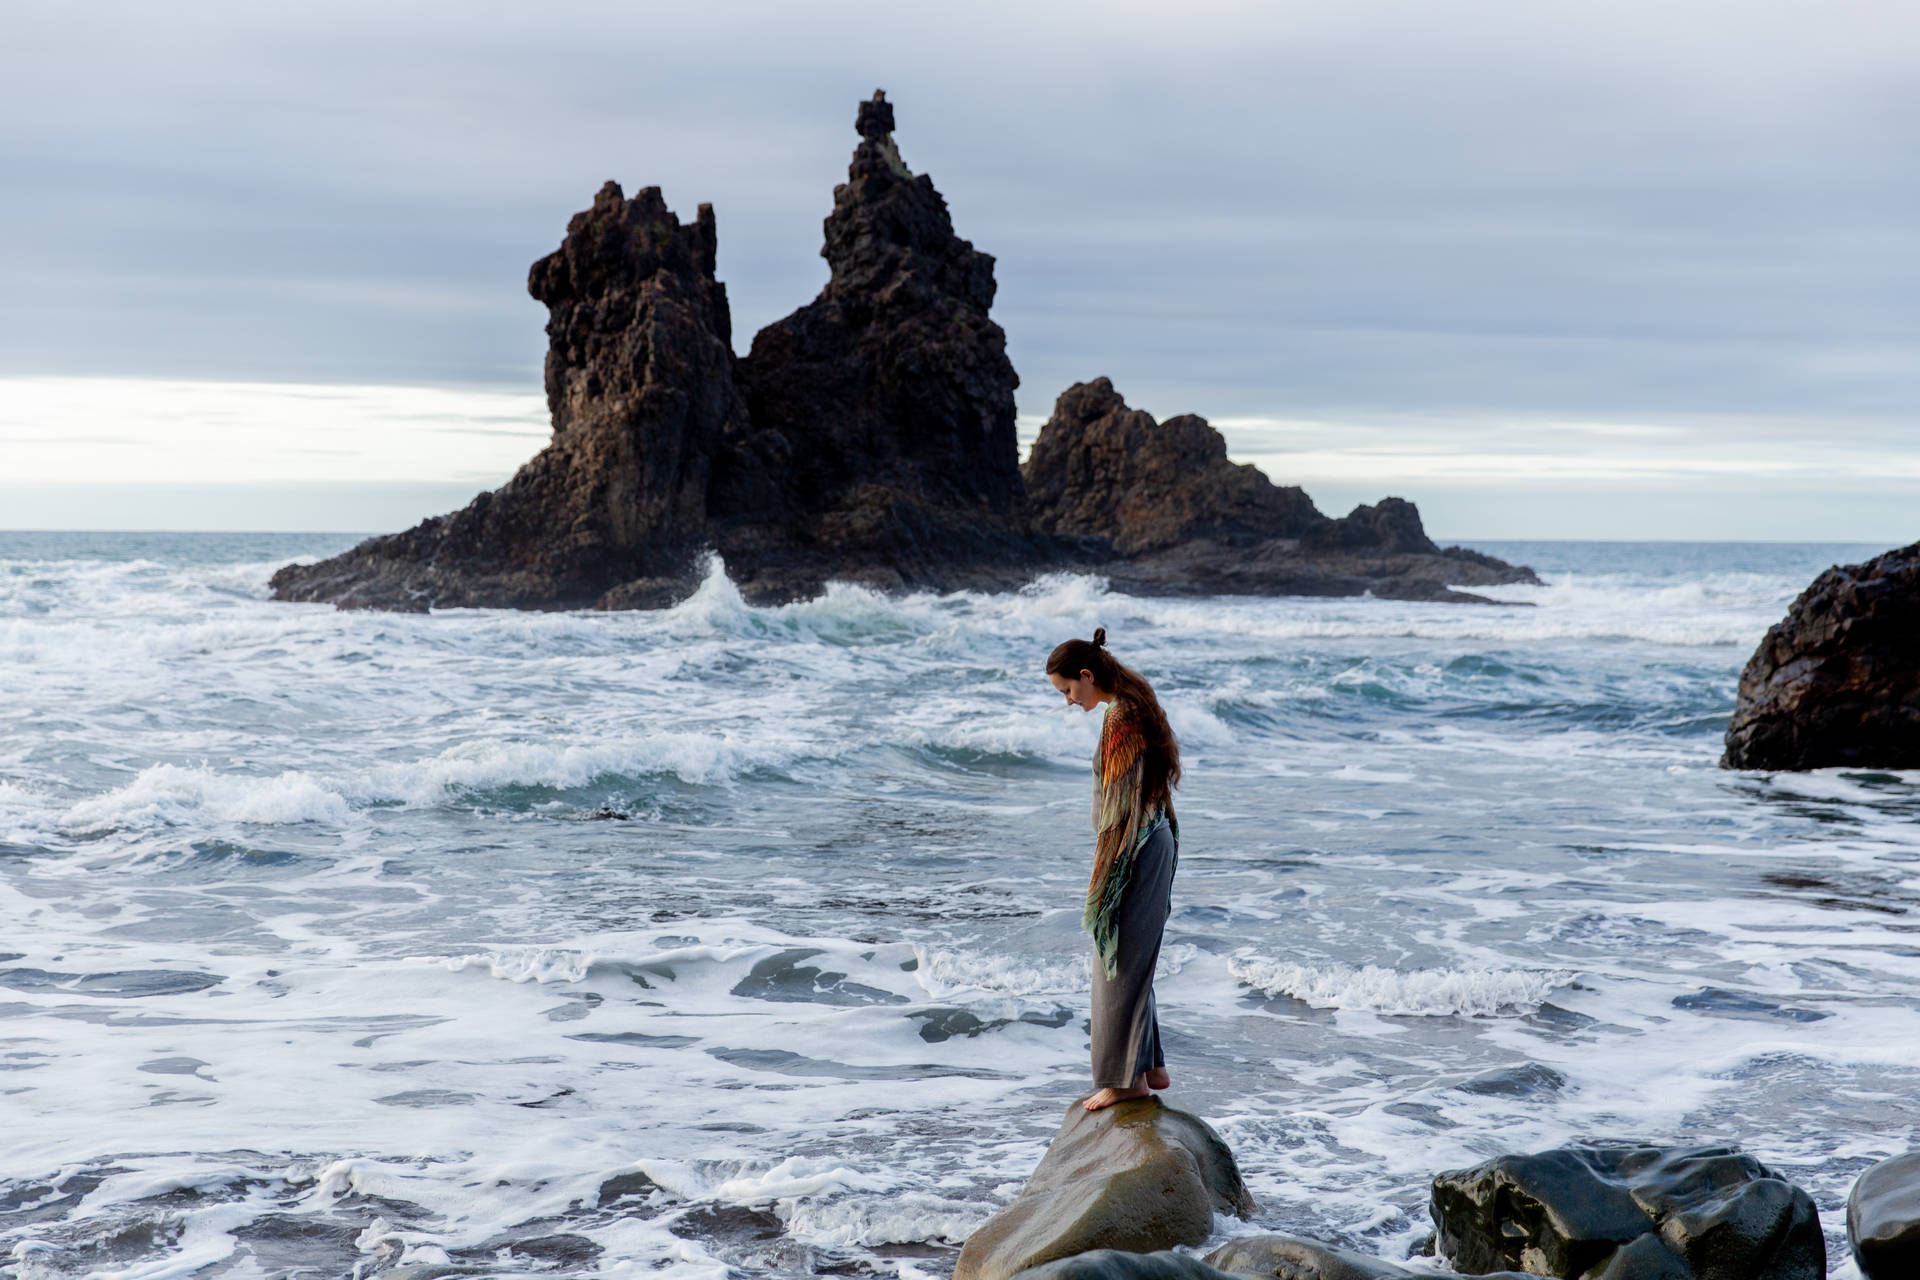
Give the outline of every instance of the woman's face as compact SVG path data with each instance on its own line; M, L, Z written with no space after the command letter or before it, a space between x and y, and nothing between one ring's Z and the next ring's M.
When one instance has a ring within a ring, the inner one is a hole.
M1094 710L1105 698L1089 672L1084 669L1074 678L1069 678L1061 673L1049 673L1049 679L1056 691L1062 694L1069 705L1077 706L1086 711Z

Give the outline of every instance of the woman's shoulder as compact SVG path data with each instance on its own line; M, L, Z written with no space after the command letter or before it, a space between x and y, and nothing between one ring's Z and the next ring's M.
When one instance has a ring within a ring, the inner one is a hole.
M1137 737L1144 733L1144 720L1137 705L1128 699L1117 698L1108 706L1102 726L1101 737L1104 742L1123 737Z

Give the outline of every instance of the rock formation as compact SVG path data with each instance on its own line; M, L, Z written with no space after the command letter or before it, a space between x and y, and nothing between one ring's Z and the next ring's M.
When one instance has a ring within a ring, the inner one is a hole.
M374 538L331 560L278 570L271 582L278 600L328 600L343 606L422 610L431 606L579 607L593 604L623 584L628 604L662 603L690 573L706 539L705 502L714 455L745 423L745 406L733 383L730 315L725 289L715 278L715 225L710 205L685 227L665 206L658 188L645 188L630 200L610 181L587 210L574 216L561 249L532 265L528 291L550 308L545 378L553 441L500 489L447 516L431 518L406 533Z
M814 301L760 331L745 358L734 357L726 289L715 277L716 231L710 207L683 226L652 187L627 200L612 182L570 223L561 248L532 266L528 291L550 309L545 377L553 440L502 488L404 533L374 538L320 564L286 566L272 577L275 598L393 609L469 606L634 608L668 605L696 587L706 551L717 551L750 603L772 603L814 595L832 578L886 588L1014 587L1051 568L1100 570L1120 589L1146 593L1365 594L1417 599L1476 600L1448 587L1534 580L1528 570L1430 543L1412 504L1392 498L1331 521L1301 492L1227 459L1223 438L1198 417L1160 422L1127 407L1104 378L1063 394L1022 476L1015 436L1015 373L990 310L995 295L994 260L955 234L945 202L928 177L911 173L893 139L894 109L878 92L857 110L858 145L823 228L830 279Z
M1920 1275L1920 1152L1911 1152L1869 1167L1857 1180L1849 1196L1846 1222L1850 1249L1866 1280L1907 1280Z
M1023 469L1035 525L1046 533L1099 541L1122 560L1102 567L1116 587L1144 594L1285 594L1347 596L1368 593L1397 599L1480 600L1450 587L1537 581L1531 571L1456 547L1442 551L1426 536L1414 504L1392 497L1334 520L1322 514L1300 488L1277 486L1255 467L1229 461L1223 437L1202 418L1185 414L1157 424L1147 412L1131 409L1105 377L1071 387L1060 396Z
M830 279L815 301L759 332L739 370L751 420L751 455L779 484L739 484L727 470L712 495L720 548L743 585L779 571L796 577L780 594L812 593L828 574L887 585L937 584L950 580L956 565L1036 566L1045 552L1019 532L1017 514L1022 495L1015 437L1015 372L1005 353L1005 333L988 316L996 291L992 258L955 235L945 202L927 175L910 172L893 140L893 107L879 93L858 110L860 141L824 229Z
M1463 1272L1481 1273L1505 1268L1544 1276L1605 1280L1819 1280L1826 1275L1824 1239L1812 1200L1753 1158L1726 1146L1669 1150L1629 1146L1574 1146L1533 1155L1501 1157L1475 1168L1440 1174L1432 1182L1432 1208L1440 1249Z
M1158 551L1200 538L1249 542L1300 536L1328 522L1300 488L1276 486L1254 466L1229 462L1224 438L1202 418L1185 414L1157 424L1147 412L1129 408L1107 377L1073 385L1062 393L1021 469L1036 525L1049 533L1105 538L1122 557Z
M1823 767L1920 768L1920 542L1858 564L1827 569L1795 600L1784 619L1770 628L1741 674L1736 709L1727 731L1723 765L1730 768L1803 770Z
M1203 1120L1151 1097L1125 1101L1097 1112L1087 1112L1075 1101L1046 1153L1015 1201L989 1219L967 1240L956 1263L953 1280L1007 1280L1019 1271L1100 1248L1147 1254L1179 1244L1198 1245L1210 1235L1215 1211L1246 1217L1255 1208L1228 1147Z

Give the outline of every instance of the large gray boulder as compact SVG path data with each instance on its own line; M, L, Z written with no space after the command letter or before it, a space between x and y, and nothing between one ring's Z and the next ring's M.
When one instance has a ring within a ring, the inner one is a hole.
M1483 1273L1503 1268L1571 1280L1817 1280L1826 1275L1824 1240L1812 1200L1752 1157L1727 1146L1668 1149L1623 1145L1568 1147L1536 1154L1505 1156L1470 1169L1442 1173L1432 1183L1432 1208L1441 1250L1465 1273Z
M1002 1280L1042 1264L1096 1250L1116 1250L1145 1254L1179 1245L1198 1246L1210 1235L1215 1211L1246 1218L1255 1208L1227 1145L1203 1120L1152 1097L1124 1102L1094 1113L1072 1103L1060 1129L1017 1199L982 1225L967 1241L955 1265L954 1280Z
M1847 1231L1852 1253L1863 1274L1871 1280L1907 1280L1920 1275L1920 1150L1882 1162L1868 1169L1854 1184L1847 1206Z
M1920 542L1861 563L1826 569L1793 603L1784 619L1770 628L1740 676L1737 706L1725 736L1724 768L1800 770L1837 766L1895 769L1920 768Z

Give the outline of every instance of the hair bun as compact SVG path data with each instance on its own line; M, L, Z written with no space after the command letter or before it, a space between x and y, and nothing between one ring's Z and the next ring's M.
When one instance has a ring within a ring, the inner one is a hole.
M1104 627L1096 627L1092 640L1093 645L1097 647L1104 647L1106 638L1106 632Z

